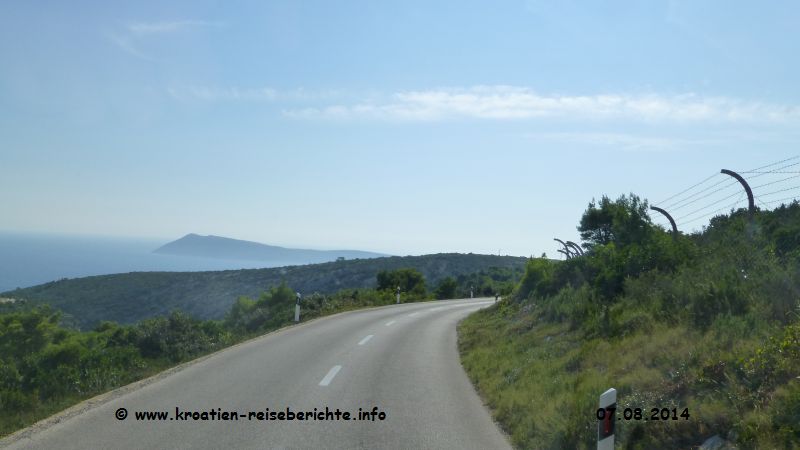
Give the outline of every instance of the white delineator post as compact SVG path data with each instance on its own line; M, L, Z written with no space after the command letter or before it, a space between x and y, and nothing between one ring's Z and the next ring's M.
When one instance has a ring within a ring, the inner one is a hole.
M470 299L474 298L473 296L474 288L472 285L470 288Z
M614 446L614 438L616 419L616 391L613 387L601 394L599 401L599 408L605 410L605 416L602 420L598 420L598 433L597 450L613 450Z
M296 299L295 314L294 321L299 323L300 319L300 305L301 295L298 291L296 294Z
M396 303L399 304L400 302L400 298L401 290L400 286L397 286L396 293Z

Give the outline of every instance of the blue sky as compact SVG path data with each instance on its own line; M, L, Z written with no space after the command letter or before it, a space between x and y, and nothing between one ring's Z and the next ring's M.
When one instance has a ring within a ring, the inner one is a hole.
M0 5L0 230L175 238L190 232L221 235L281 245L322 248L354 248L398 254L416 254L449 251L526 255L557 252L552 237L576 240L579 216L593 197L634 192L656 203L724 168L743 171L800 154L800 92L798 87L800 2L670 1L666 2L532 1L470 2L193 2L113 4L109 2L5 2ZM685 218L684 231L703 225L711 206Z

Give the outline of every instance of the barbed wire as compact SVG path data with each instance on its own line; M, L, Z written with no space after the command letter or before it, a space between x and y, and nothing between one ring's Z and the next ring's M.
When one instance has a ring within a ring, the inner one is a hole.
M792 157L773 163L753 169L749 171L745 171L740 173L752 173L759 170L776 165L789 161L794 160L800 158L800 154Z
M670 197L659 202L658 204L662 204L684 193L689 191L694 188L704 183L718 175L720 174L718 173L714 173L706 178L700 182Z
M683 226L711 217L730 209L739 204L744 200L745 191L741 191L736 202L714 210L709 213L704 212L707 208L732 197L732 195L722 198L711 204L707 205L677 219L676 222L678 222ZM799 195L796 195L775 200L764 201L763 198L778 194L795 190L800 190L800 185L797 185L762 194L754 195L754 199L762 208L767 209L769 205L790 200L797 200ZM767 183L761 186L771 185L776 183ZM692 220L686 220L690 218Z
M670 209L677 205L682 203L713 188L727 181L731 181L727 178L725 178L710 186L687 197L676 202L674 202L668 205L664 206L664 209ZM722 174L718 173L714 176Z
M659 205L664 205L665 203L674 199L678 199L662 207L666 210L672 210L679 209L694 203L697 199L697 197L713 189L728 180L727 178L709 186L684 198L678 198L679 197L706 183L712 179L717 175L721 175L719 172L709 176L697 183L657 203ZM791 157L752 169L743 171L736 172L742 174L756 174L746 179L748 180L775 173L795 173L790 171L784 171L784 169L800 165L800 161L795 161L800 159L800 155L796 155ZM724 187L735 185L735 180L731 180L732 182ZM712 194L708 194L699 198L707 198ZM719 189L712 192L715 193L723 189ZM762 169L767 169L771 168L773 169L765 171ZM788 162L793 162L789 164L784 164Z
M719 213L727 210L732 208L740 203L743 199L745 193L743 191L740 195L739 199L735 202L731 204L724 207L718 209L710 213L701 215L694 219L686 221L685 220L680 223L681 227L686 225L709 217L713 217Z
M795 186L791 187L779 190L764 194L761 194L757 197L765 197L779 193L800 189L800 186Z
M682 216L681 218L685 218L710 207L713 207L719 204L719 203L735 196L738 194L743 194L743 191L737 191L727 196L717 200L703 207L697 209L693 211Z
M796 178L800 178L800 175L796 175L794 176L789 177L779 180L778 180L760 185L751 187L752 190L766 186L772 185L781 182Z
M788 200L798 201L798 200L797 196L791 196L793 197L788 197L780 199L768 201L769 202L764 202L765 205L767 205L779 202L784 202Z
M735 180L723 180L729 182L721 187L689 202L682 204L679 206L673 206L671 209L672 212L679 210L697 202L698 201L702 200L711 196L718 192L726 190L735 185L738 184L738 181L734 179Z
M759 172L759 173L751 177L747 178L747 180L751 180L766 175L776 173L778 171L786 168L795 166L800 165L800 162L795 163L780 167L772 171L763 172ZM740 172L743 173L750 173L748 172Z
M693 211L675 220L682 226L685 226L703 219L714 216L731 208L741 203L744 199L745 192L741 191L736 202L714 210L709 213L704 212L709 208L737 194L735 194L721 198L715 202ZM800 190L800 185L796 185L757 195L754 194L754 199L763 209L767 209L769 205L790 200L798 200L798 195L796 195L775 200L764 201L763 199L777 194L796 190ZM796 177L789 177L784 179L760 185L760 187L777 184L777 182L785 181Z
M714 201L697 208L675 219L678 226L683 227L733 208L740 204L745 198L745 190L740 190L727 194L729 189L740 184L739 181L728 177L709 184L719 173L715 173L669 197L657 203L662 208L672 214L706 199L717 197ZM751 187L754 200L762 209L768 209L769 205L790 200L797 201L800 194L776 200L767 200L771 197L781 193L800 190L800 185L786 186L788 181L800 178L800 154L749 170L737 171L750 184L752 180L769 175L792 175ZM654 221L657 225L667 229L672 228L665 219ZM738 195L736 202L718 208L719 204ZM769 186L774 186L780 189L761 194L759 190ZM785 183L783 187L779 185Z

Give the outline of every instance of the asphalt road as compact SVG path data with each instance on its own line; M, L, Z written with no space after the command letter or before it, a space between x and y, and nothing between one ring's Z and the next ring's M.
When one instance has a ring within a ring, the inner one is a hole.
M511 448L490 417L460 365L456 342L456 324L460 319L495 300L487 298L407 304L346 313L284 329L211 356L184 369L38 431L25 433L8 448L108 449L119 448L179 448L191 449L288 448L498 449ZM259 420L258 415L225 421L220 419L220 412L266 413L271 411L314 411L315 407L327 420ZM332 420L325 407L334 414L337 409L357 417L359 409L385 413L385 420ZM179 419L176 409L204 413L211 419L211 409L219 414L214 420ZM167 420L136 420L136 412L169 412ZM128 417L120 421L115 415L120 408L125 408Z

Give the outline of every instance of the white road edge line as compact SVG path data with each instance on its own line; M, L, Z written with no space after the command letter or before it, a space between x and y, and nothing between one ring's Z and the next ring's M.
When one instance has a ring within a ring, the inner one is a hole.
M483 305L492 304L495 302L491 301L484 301L482 302L465 303L448 306L448 308L465 307L469 307L479 305Z
M385 326L390 326L396 322L393 320L391 321L386 323Z
M368 342L374 335L369 335L365 337L357 344L360 346L362 346Z
M419 314L419 312L415 312L413 313L412 313L407 316L412 317L413 317Z
M324 378L320 381L319 386L328 386L333 379L341 369L341 365L336 365L331 368Z
M436 307L429 310L432 311L430 312L437 311L444 309L446 307Z

